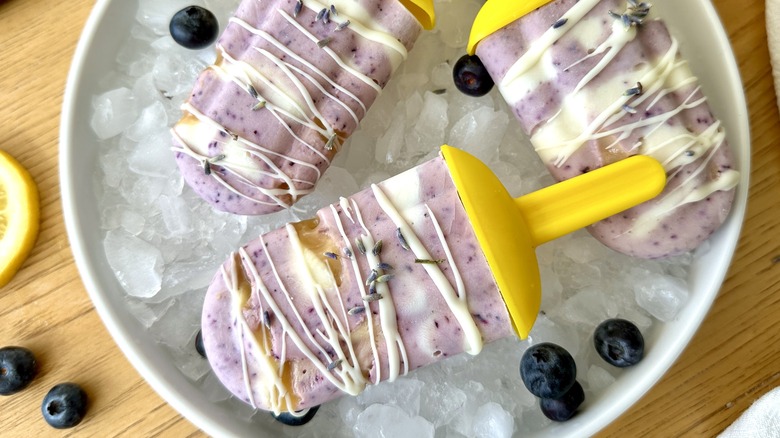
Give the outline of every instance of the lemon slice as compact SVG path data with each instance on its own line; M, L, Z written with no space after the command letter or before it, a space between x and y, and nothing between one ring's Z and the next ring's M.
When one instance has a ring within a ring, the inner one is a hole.
M37 187L29 172L17 161L5 152L0 149L0 287L4 286L9 282L27 257L34 244L38 234L40 214L39 207L39 197Z

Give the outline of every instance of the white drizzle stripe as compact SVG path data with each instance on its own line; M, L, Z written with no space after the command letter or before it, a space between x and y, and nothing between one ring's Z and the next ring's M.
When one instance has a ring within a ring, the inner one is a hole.
M561 19L567 19L566 25L558 28L551 27L538 39L532 44L528 51L515 62L508 70L504 77L498 85L501 90L509 88L512 82L516 80L536 64L537 64L546 51L566 33L569 29L573 27L574 23L579 21L601 0L579 0L574 6L561 17ZM509 96L505 95L508 101L512 101Z
M280 205L288 208L289 206L278 198L269 193L265 195L276 202L269 202L264 200L253 198L242 193L225 181L214 172L212 172L209 176L217 181L221 185L231 192L240 197L265 205ZM190 150L182 138L174 131L172 131L175 139L180 143L186 146L188 148L180 148L172 147L171 149L174 151L183 153L197 160L201 161L207 157L198 154ZM257 187L254 183L251 187Z
M350 240L347 235L340 217L335 207L331 203L330 208L335 220L336 224L345 246L353 256L349 259L355 279L356 284L360 292L361 298L366 296L366 291L364 285L364 281L361 274L357 259L358 252L353 247ZM376 371L374 384L381 382L381 369L378 350L377 351L376 336L373 323L373 313L367 310L364 314L366 315L367 327ZM342 210L347 214L348 202L346 198L342 197L340 198ZM355 222L349 216L353 223Z
M364 385L358 389L350 382L343 382L336 378L334 370L328 370L326 365L307 346L296 331L294 330L263 282L254 264L244 248L240 248L239 251L241 256L254 279L253 283L254 287L258 287L261 294L271 309L277 321L281 324L284 336L288 336L307 359L335 386L342 391L354 395L358 394ZM261 235L261 243L266 256L274 271L274 275L278 275ZM259 357L268 360L272 357L271 351L258 351ZM296 308L291 304L294 313L302 327L306 327ZM289 294L284 287L283 292L287 297L289 302L293 303ZM313 339L310 332L305 329L311 341L319 346ZM326 358L328 355L320 348ZM343 373L338 377L344 377ZM260 384L268 384L264 381Z
M582 61L607 51L607 52L599 61L596 66L587 73L575 88L572 94L579 92L583 88L605 68L625 46L636 37L637 33L636 28L632 27L628 29L623 29L623 24L616 19L613 23L613 31L609 38L602 43L594 52L594 53L583 58Z
M324 95L342 107L348 112L355 122L355 123L359 125L360 119L357 115L346 103L342 101L332 94L327 91L315 78L301 69L291 64L286 63L287 66L305 78L313 85Z
M281 377L274 365L271 352L257 342L256 337L250 337L251 345L259 353L254 355L260 370L260 386L259 391L266 399L266 405L274 412L278 414L284 406L277 401L281 398L270 396L275 391L291 406L289 395L289 389L285 385ZM235 252L231 258L230 274L222 265L221 274L224 282L230 293L231 299L231 311L239 323L241 343L241 355L245 384L247 388L247 395L253 407L257 407L253 392L254 386L251 382L247 367L247 354L244 347L244 332L251 331L242 313L243 301L240 297L238 281L238 263Z
M233 82L243 89L248 89L248 84L254 86L259 98L262 97L265 104L264 108L270 112L278 121L281 126L287 130L290 135L307 148L329 163L329 159L315 146L305 141L298 136L281 117L278 113L282 114L297 123L319 133L325 137L329 136L328 131L320 128L317 124L310 121L309 116L296 102L252 66L242 61L238 61L231 57L220 44L218 47L222 54L224 60L230 64L238 66L244 66L240 71L244 78L244 82L221 67L212 64L209 68L219 75L223 80ZM254 81L249 76L247 69L254 71L256 76L275 93L281 97L300 114L296 116L281 105L276 104L266 96L261 96ZM296 162L291 157L268 150L263 148L264 152L278 156ZM316 169L319 176L319 169L309 163L298 160L303 165Z
M453 273L456 282L457 292L457 296L461 301L466 302L466 293L464 284L458 268L453 257L448 243L438 221L430 207L426 204L425 206L430 216L431 220L446 256Z
M295 229L291 224L287 224L286 229L290 240L290 244L300 263L301 268L299 272L306 274L306 279L309 283L308 292L312 304L325 329L328 333L327 339L330 346L336 354L338 359L344 360L340 367L330 370L325 367L324 373L327 378L343 391L349 394L355 395L362 391L366 382L360 369L359 363L349 363L346 359L340 340L349 341L337 333L332 324L332 319L328 318L329 314L326 309L331 310L320 285L315 281L308 265L305 261L304 248ZM334 374L341 378L340 382L335 378ZM336 321L338 327L340 322Z
M270 60L282 71L286 74L304 99L314 117L320 120L326 129L327 137L334 135L334 129L327 121L318 109L316 105L313 101L311 95L301 82L290 70L285 63L266 50L257 48L257 51L268 58Z
M338 313L335 311L327 298L323 288L317 287L320 299L326 307L329 320L335 323L339 336L331 339L331 342L340 345L339 339L342 339L347 347L353 368L362 378L362 372L354 350L354 346L351 339L351 333L343 302L335 277L330 269L330 266L326 263L330 275L331 283L331 289L338 299L344 320L340 319ZM337 350L340 360L346 360L343 350Z
M326 52L340 67L371 87L375 89L378 94L381 94L382 88L369 77L356 69L348 65L331 49L326 46L321 49ZM299 31L316 44L318 42L318 38L309 32L292 17L284 11L278 8L278 12L291 24L296 27Z
M370 15L364 13L362 18L350 14L352 6L357 7L357 2L340 2L337 0L331 0L327 5L315 0L305 0L304 5L316 13L323 8L329 7L331 3L338 7L339 17L350 21L349 29L366 39L383 45L395 51L405 60L408 56L408 52L403 44L394 37L385 31L381 31L374 29L380 25L374 20L370 20ZM372 26L363 24L364 21L368 21Z
M349 205L349 201L344 197L340 197L339 200L340 205L344 213L354 225L355 221L352 217L351 213L351 209ZM352 249L350 243L350 250Z
M630 229L625 232L642 233L655 226L657 219L685 204L696 202L702 200L716 191L729 190L735 187L739 182L739 172L730 169L721 173L717 179L710 181L695 189L686 187L686 183L703 169L704 165L698 167L692 176L678 186L667 195L655 206L637 219ZM716 149L712 148L705 161L709 162L714 155Z
M380 314L380 324L382 328L382 334L385 339L387 348L389 369L388 372L388 381L392 382L399 376L400 370L400 363L404 364L404 375L408 373L409 367L407 353L402 339L398 331L396 310L393 299L389 291L389 287L388 283L377 283L377 293L383 294L383 298L377 301ZM367 249L365 256L368 260L369 266L378 266L381 262L379 257L373 254L371 249L375 247L375 242L369 230L364 223L361 212L355 200L353 198L352 203L355 214L365 234L359 237Z
M234 171L239 165L236 163L232 163L230 154L226 154L226 157L218 164L243 179L248 185L259 190L264 193L272 193L279 190L279 194L290 194L295 200L300 196L299 192L292 180L287 174L278 167L268 155L273 155L303 166L315 170L317 174L317 179L321 178L321 173L317 167L312 164L277 153L241 137L238 137L233 141L250 148L239 148L242 150L255 156L261 160L270 168L274 171L273 174L266 174L285 183L289 187L286 189L269 189L261 187L247 179L240 173ZM194 116L199 122L207 124L222 132L226 132L226 128L220 124L206 116L189 103L182 104L182 110L187 112ZM181 143L191 149L191 147L176 133L177 138ZM201 160L209 158L205 156L202 156ZM262 173L259 169L255 171Z
M357 96L333 80L323 72L312 64L301 57L267 33L250 25L244 21L233 16L230 21L242 27L249 32L262 37L268 42L292 58L304 65L331 85L342 93L351 98L358 103L365 114L367 107Z
M469 310L465 296L465 292L460 298L438 265L425 263L423 267L434 282L464 331L466 345L464 350L470 354L475 355L479 353L483 346L483 339ZM401 231L416 257L420 259L432 259L431 255L420 240L418 236L378 185L372 183L371 187L374 195L381 208Z
M274 279L279 286L287 301L294 315L301 325L304 333L309 341L316 346L322 356L327 358L328 354L327 351L318 343L316 341L308 326L304 322L297 308L294 303L291 295L282 281L275 264L271 258L270 253L266 250L264 250L268 262L274 275ZM264 246L265 244L263 241L261 235L261 241Z
M327 137L331 132L327 129L322 129L310 120L319 114L311 101L311 96L304 88L302 96L309 107L311 114L307 113L304 109L298 102L269 80L257 70L242 61L236 61L222 49L223 57L230 64L240 68L241 73L244 77L244 82L235 75L216 65L209 66L212 70L218 73L223 80L232 81L244 89L248 88L248 84L253 86L265 103L266 109L278 111L292 120ZM285 105L277 104L266 95L260 95L256 82L251 79L246 71L247 68L252 69L254 75L277 95L282 96L284 101L298 113L298 115L293 114ZM278 69L287 75L290 80L299 90L296 77L282 66L277 64ZM269 55L274 58L269 52L264 53L258 49L260 53L267 57ZM277 63L274 59L269 58L272 62ZM247 66L241 69L242 64Z

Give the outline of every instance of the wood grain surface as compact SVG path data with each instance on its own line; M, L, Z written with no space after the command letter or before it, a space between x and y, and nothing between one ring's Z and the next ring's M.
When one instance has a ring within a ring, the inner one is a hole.
M37 352L42 370L30 388L19 394L0 398L0 437L55 436L154 436L177 437L204 435L157 395L127 360L108 333L94 309L75 267L63 222L58 173L58 130L65 83L73 52L94 0L0 0L0 147L15 156L29 169L41 189L42 227L36 247L16 277L0 291L0 345L23 345ZM780 127L766 39L764 0L713 0L728 32L737 57L748 102L752 140L752 167L750 197L744 229L730 272L716 303L687 349L663 379L632 408L598 435L603 437L676 436L715 436L729 425L759 397L780 383ZM41 400L50 387L65 380L81 383L92 398L87 417L77 428L57 432L45 423L40 413Z

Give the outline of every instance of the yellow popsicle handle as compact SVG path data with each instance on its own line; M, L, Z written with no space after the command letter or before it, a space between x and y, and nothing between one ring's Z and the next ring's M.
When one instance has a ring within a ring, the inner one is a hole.
M541 302L541 282L535 251L538 245L593 223L653 198L663 190L667 179L664 169L655 159L645 156L631 157L518 198L512 198L496 176L484 163L464 151L444 145L441 151L475 234L501 294L517 335L522 339L527 337L537 317Z
M638 201L651 199L661 193L666 183L665 171L658 161L648 156L636 155L576 177L553 185L515 199L516 204L523 214L535 246L545 243L637 205Z
M474 55L476 49L476 45L483 39L498 30L527 14L552 1L553 0L487 0L478 13L472 26L467 47L467 51L470 55Z
M435 24L435 13L433 0L400 0L403 5L413 14L426 30L430 30L434 28Z

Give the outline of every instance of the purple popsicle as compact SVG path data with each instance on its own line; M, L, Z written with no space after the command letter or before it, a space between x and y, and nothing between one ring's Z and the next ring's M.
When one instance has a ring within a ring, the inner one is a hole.
M267 233L239 250L221 268L213 280L204 303L202 325L205 348L215 374L232 393L254 407L274 411L294 411L321 404L343 394L358 394L366 385L393 379L417 368L460 353L478 354L483 344L514 334L510 317L443 159L439 157L320 210L315 218Z
M647 258L656 258L682 253L695 248L710 236L726 219L734 197L734 188L739 180L721 122L714 117L696 79L679 53L677 40L671 36L663 21L654 18L649 4L622 0L558 0L550 2L478 41L476 51L541 158L556 179L564 180L636 154L650 155L662 163L667 171L668 183L662 195L632 209L594 224L588 230L607 246L626 254Z
M267 214L287 207L312 190L342 144L354 131L399 64L404 60L422 29L416 18L397 0L332 0L326 4L315 0L243 0L217 43L218 60L201 74L188 101L182 107L184 115L173 129L175 157L185 180L198 194L218 210L247 215Z

